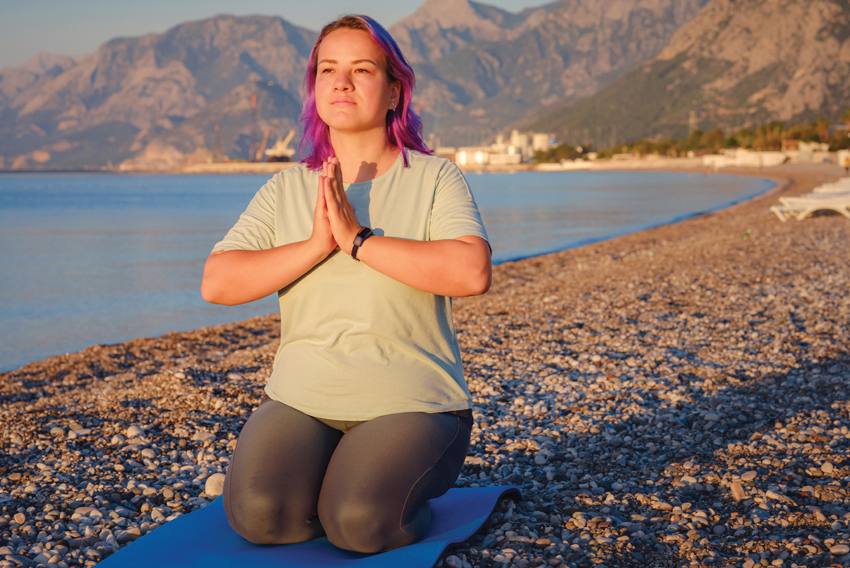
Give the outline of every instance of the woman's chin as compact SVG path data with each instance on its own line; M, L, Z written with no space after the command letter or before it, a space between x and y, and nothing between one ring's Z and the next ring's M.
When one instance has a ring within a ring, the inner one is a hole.
M330 120L325 120L326 123L331 130L341 133L347 134L351 134L370 131L383 128L383 124L373 124L355 120L343 120L338 117L335 117Z

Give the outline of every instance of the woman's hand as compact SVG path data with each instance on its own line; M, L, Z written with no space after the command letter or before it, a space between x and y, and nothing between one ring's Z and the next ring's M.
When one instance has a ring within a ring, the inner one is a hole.
M330 157L323 165L323 173L320 177L320 187L323 187L328 218L333 237L338 246L347 254L351 254L354 239L362 228L359 223L352 207L345 194L339 160L335 157Z
M317 195L316 205L314 211L314 219L312 233L308 241L312 243L317 249L321 253L326 256L339 247L337 242L334 237L331 227L326 199L326 193L325 186L327 181L324 175L320 174Z

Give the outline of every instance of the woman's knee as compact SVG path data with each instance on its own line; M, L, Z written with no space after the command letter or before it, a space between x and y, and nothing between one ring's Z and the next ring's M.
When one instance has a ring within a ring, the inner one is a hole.
M339 548L362 553L377 553L411 544L417 540L415 536L407 533L400 528L400 520L375 501L366 499L348 498L336 503L327 503L320 500L319 515L329 541Z
M236 498L224 494L224 504L230 526L242 537L255 544L289 544L307 541L323 535L322 527L315 514L296 506L289 505L272 496L249 492L244 492Z

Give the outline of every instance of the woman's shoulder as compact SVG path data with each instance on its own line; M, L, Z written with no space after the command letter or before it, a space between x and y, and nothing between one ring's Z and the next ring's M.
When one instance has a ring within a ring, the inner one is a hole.
M427 154L419 151L407 149L406 151L411 171L432 171L436 174L442 171L455 171L459 172L459 169L453 161L433 154Z
M294 191L298 188L306 187L312 179L317 176L317 172L310 169L305 163L297 163L282 169L272 176L267 185L269 189L276 192L289 191Z

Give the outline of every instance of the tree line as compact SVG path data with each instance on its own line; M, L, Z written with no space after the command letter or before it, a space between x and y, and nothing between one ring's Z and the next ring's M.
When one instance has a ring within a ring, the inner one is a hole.
M772 121L754 128L741 128L728 137L720 128L706 132L695 130L686 138L655 141L649 140L620 144L596 151L596 158L609 158L617 154L655 155L673 157L685 156L692 152L697 155L719 152L724 149L741 148L762 151L777 151L782 149L783 141L794 140L805 142L815 142L828 144L831 152L850 148L850 108L839 117L844 128L831 128L829 119L825 117L817 117L814 122L796 124L789 126L780 121ZM556 162L586 158L588 154L595 151L591 143L578 146L571 144L561 144L544 151L537 151L534 157L535 163Z

